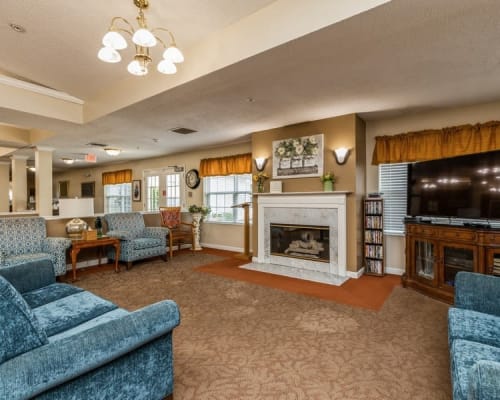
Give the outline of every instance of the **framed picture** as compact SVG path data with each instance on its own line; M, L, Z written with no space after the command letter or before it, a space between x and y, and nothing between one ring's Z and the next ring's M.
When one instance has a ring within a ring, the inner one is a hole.
M272 141L273 161L273 179L311 177L322 176L323 172L323 163L324 145L323 134L317 134L315 135Z
M141 201L141 180L133 180L132 183L132 200L135 201Z
M95 197L95 182L83 182L85 183L81 183L81 196L82 198L91 197Z

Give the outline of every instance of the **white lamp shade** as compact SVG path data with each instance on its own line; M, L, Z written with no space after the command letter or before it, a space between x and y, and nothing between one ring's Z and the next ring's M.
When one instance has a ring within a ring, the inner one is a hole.
M154 47L157 43L157 41L154 35L148 30L144 28L143 28L136 30L132 38L132 41L136 44L143 47Z
M110 47L116 50L121 50L127 48L127 43L124 37L119 33L115 31L108 31L104 36L102 40L102 44L106 47Z
M121 61L121 56L118 51L110 47L104 47L99 50L98 54L98 58L102 61L110 63L117 63Z
M127 68L128 72L134 75L139 76L143 76L147 74L148 72L148 68L140 63L136 60L134 60L129 63Z
M79 217L88 217L94 215L94 198L74 198L72 199L59 199L59 216L72 218Z
M169 60L174 63L181 63L184 61L184 57L182 53L178 48L174 46L171 46L167 48L163 54L163 58L166 60Z
M164 59L158 64L157 69L160 73L167 74L174 74L177 72L177 68L174 63L169 60Z

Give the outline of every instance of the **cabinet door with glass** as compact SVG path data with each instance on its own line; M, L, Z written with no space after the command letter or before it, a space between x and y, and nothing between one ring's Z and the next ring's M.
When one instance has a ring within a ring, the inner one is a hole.
M500 247L496 248L491 247L487 249L487 257L486 273L489 274L493 275L500 276Z
M414 239L412 238L410 242L411 247L414 270L412 274L416 280L431 286L437 286L438 270L437 265L438 259L437 255L438 247L435 241L422 239Z
M440 243L440 252L442 264L443 264L440 270L439 283L439 287L453 292L455 279L456 274L460 271L475 272L474 267L477 263L477 250L476 246L462 244L458 245L444 243Z

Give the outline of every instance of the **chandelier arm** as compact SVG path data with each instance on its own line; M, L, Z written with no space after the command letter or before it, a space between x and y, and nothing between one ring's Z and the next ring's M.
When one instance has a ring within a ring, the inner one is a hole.
M131 35L133 35L133 32L135 32L135 30L133 26L129 21L122 17L114 17L112 18L110 26L109 31L116 30L118 30L129 33ZM117 21L121 21L127 25L130 29L130 31L127 30L119 27L115 26L115 22Z
M158 27L151 30L152 34L153 33L156 31L163 31L168 33L170 37L171 43L171 45L176 46L176 44L175 39L171 31L165 28ZM155 35L155 36L164 46L166 49L166 46L164 42Z

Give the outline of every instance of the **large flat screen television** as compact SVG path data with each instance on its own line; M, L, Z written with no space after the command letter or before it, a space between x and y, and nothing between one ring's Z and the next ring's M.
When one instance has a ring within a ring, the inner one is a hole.
M450 158L421 162L410 164L408 174L408 203L407 212L409 216L452 217L467 219L487 219L500 220L500 151L494 151Z

